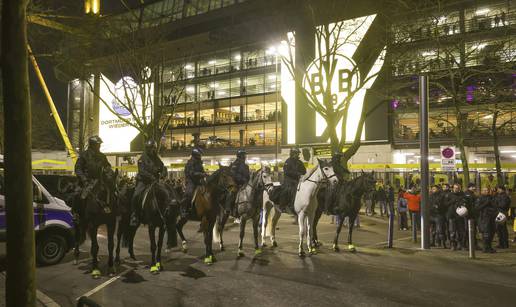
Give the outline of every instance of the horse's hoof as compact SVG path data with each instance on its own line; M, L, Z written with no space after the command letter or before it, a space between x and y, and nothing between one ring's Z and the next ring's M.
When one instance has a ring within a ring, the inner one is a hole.
M255 251L255 255L261 255L263 252L264 251L260 248L256 248Z
M317 253L317 251L315 247L313 247L309 249L309 254L312 255L316 255Z
M237 256L240 257L244 257L245 255L242 249L238 249Z
M117 257L114 261L115 265L119 266L121 264L121 260L118 258Z
M150 273L154 275L159 274L159 267L157 265L153 265L152 267L151 265L150 272Z
M156 268L157 267L159 271L163 271L164 269L163 264L162 266L161 262L157 262L156 264Z
M74 259L73 261L73 265L78 265L78 259Z
M334 250L332 251L339 252L340 252L340 247L339 249L338 245L334 244L332 248Z
M225 251L225 246L221 244L220 245L220 251Z
M298 253L299 257L304 258L306 255L304 251L299 251L299 255Z
M278 245L276 241L273 241L272 244L273 249L274 248L278 247Z
M91 275L93 279L99 279L101 277L101 273L99 269L94 269L93 271L92 269Z
M356 252L356 248L353 244L349 244L348 246L348 250L351 252Z
M204 263L208 265L212 265L214 262L214 257L211 255L204 258Z
M187 241L182 241L181 251L184 253L187 253L188 249L187 245Z

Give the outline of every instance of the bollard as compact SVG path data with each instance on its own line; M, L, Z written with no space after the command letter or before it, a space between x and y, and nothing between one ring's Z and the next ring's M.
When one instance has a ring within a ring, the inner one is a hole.
M393 246L393 238L394 220L394 215L391 210L391 212L389 215L388 235L387 242L388 240L388 248L392 248Z
M469 249L469 258L471 259L475 259L476 240L475 239L474 233L475 227L475 223L473 219L468 219L468 229Z
M412 241L415 243L417 243L417 224L416 217L417 219L416 213L412 213Z

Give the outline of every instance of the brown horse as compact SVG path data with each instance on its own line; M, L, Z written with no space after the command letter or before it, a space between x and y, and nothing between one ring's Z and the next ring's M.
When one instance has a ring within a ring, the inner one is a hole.
M211 265L215 260L212 249L213 234L213 230L219 210L220 202L224 194L231 190L235 190L236 185L231 176L230 168L225 166L219 166L219 169L207 178L205 185L198 187L194 195L192 213L187 210L180 210L187 213L181 216L176 226L178 233L181 238L183 251L187 252L187 242L183 232L183 227L190 218L195 219L200 219L201 223L200 229L203 233L206 252L204 262Z

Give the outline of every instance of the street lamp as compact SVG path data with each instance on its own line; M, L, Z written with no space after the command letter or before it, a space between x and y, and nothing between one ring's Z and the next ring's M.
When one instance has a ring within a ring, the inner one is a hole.
M84 9L86 14L95 15L99 15L100 13L100 0L84 0Z

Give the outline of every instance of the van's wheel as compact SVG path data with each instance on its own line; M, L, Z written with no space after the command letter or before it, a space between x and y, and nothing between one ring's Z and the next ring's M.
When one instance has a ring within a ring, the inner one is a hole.
M36 246L36 260L39 265L53 265L58 263L62 260L66 253L67 248L67 244L65 238L58 234L46 233L48 234L43 234L38 238Z

